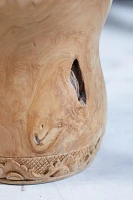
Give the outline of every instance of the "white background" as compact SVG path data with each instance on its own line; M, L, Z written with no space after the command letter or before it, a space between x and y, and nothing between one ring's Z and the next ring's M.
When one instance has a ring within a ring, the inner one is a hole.
M26 200L30 199L35 200L88 200L133 200L133 1L128 2L123 0L113 3L108 19L101 36L100 47L101 61L107 89L108 99L108 120L106 132L102 144L101 148L92 164L84 171L70 178L57 182L37 185L25 186L13 186L0 184L0 200L14 199L17 200Z

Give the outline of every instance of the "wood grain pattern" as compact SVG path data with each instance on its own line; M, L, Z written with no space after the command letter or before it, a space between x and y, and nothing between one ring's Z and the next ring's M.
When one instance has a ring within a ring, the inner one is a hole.
M1 0L0 5L0 102L0 182L5 182L14 184L25 183L35 183L56 180L70 175L79 171L89 164L90 157L94 157L97 150L97 144L101 139L104 132L106 120L106 95L104 82L99 59L99 40L101 31L104 24L111 4L111 0L55 0L51 1L41 0ZM32 163L31 161L39 158L40 165L43 165L43 173L36 172L37 169L31 165L23 163L26 158L28 158L27 162ZM78 168L77 158L73 158L72 152L77 152L78 159L80 158L82 164ZM51 167L50 161L48 161L49 165L45 164L44 159L56 157ZM86 158L79 153L82 149L86 149ZM69 155L66 160L57 158L62 155ZM48 175L44 169L49 166L50 168ZM90 148L96 148L90 156ZM73 171L69 170L73 167Z

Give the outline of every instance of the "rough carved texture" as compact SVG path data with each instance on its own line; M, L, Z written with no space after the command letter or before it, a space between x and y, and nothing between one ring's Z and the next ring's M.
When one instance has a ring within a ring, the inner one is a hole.
M23 182L26 184L34 183L34 181L41 182L46 182L51 181L57 179L61 179L63 175L64 176L69 176L72 174L76 173L87 166L88 165L92 159L100 143L100 137L95 145L96 146L90 147L88 146L83 148L79 150L68 153L57 155L41 157L31 158L0 158L0 176L1 182L13 183L11 181L14 183L19 184Z
M104 82L99 59L99 37L107 15L110 6L111 0L55 0L51 1L43 0L1 0L0 5L0 102L0 181L10 183L35 183L56 180L73 174L84 168L95 155L97 149L96 144L102 136L104 131L106 120L106 96ZM90 150L91 147L95 148L95 151Z

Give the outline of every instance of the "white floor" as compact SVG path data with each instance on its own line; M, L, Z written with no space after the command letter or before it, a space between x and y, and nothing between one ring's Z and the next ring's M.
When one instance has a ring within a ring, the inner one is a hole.
M0 185L0 200L6 200L10 199L21 200L64 200L133 200L133 5L128 5L123 1L119 1L119 3L114 3L111 10L108 20L102 34L100 45L101 61L105 78L108 96L108 122L105 136L100 150L97 156L91 165L91 166L81 173L70 178L60 181L52 183L28 186L16 186Z

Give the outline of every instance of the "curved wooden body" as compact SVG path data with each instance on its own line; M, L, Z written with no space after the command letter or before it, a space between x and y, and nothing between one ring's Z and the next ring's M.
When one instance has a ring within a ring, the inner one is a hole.
M106 120L106 98L105 87L99 59L99 37L107 15L112 0L55 0L51 1L43 0L2 0L0 3L0 106L0 182L15 184L26 184L53 181L69 176L83 169L88 165L95 155L99 146L104 132Z

